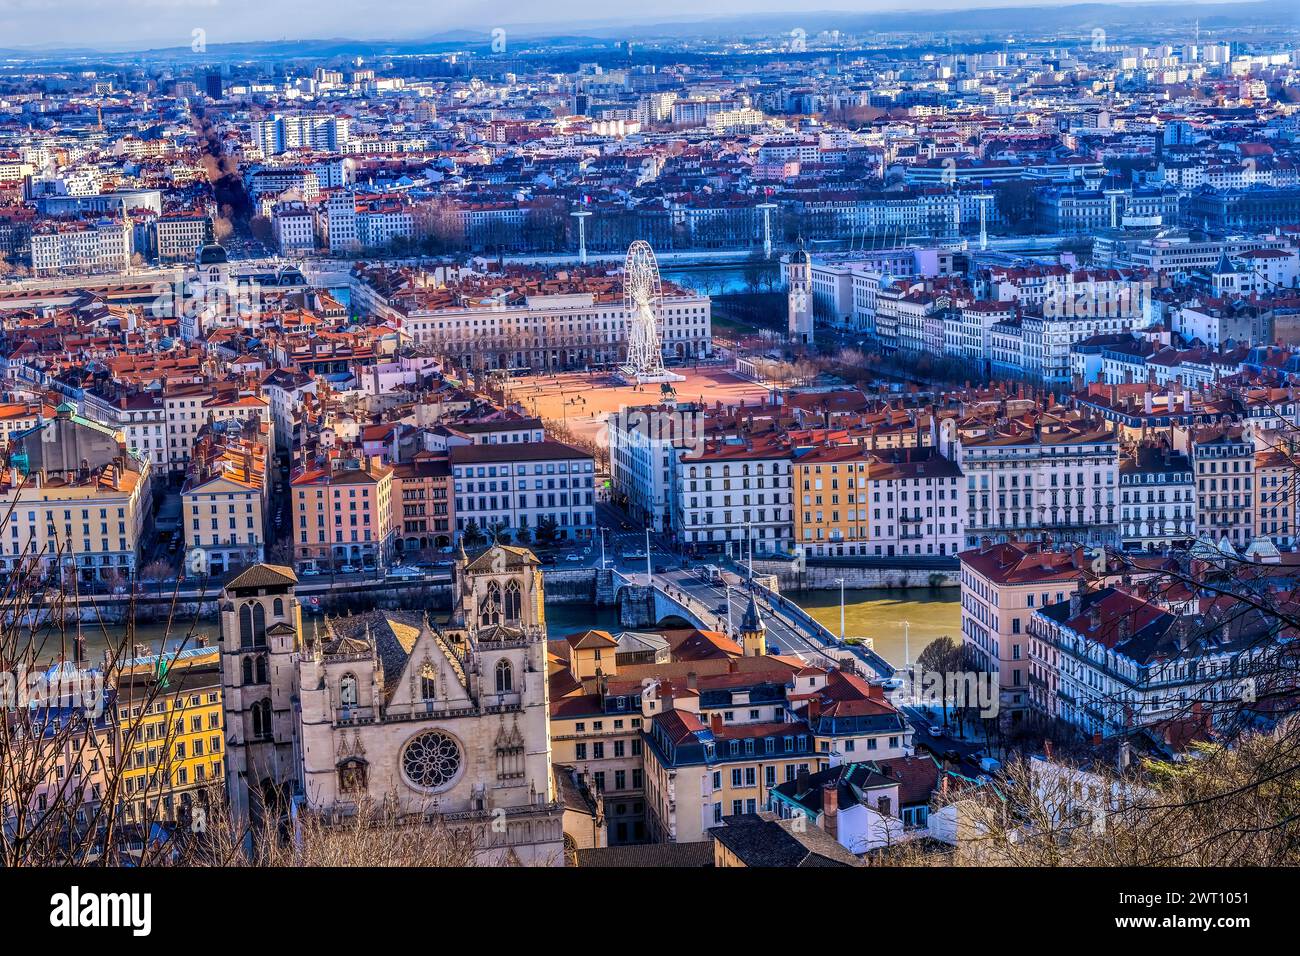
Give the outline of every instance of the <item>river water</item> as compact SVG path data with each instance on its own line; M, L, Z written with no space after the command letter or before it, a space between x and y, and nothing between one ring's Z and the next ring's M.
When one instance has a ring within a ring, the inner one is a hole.
M945 635L960 640L960 613L957 588L922 590L849 590L845 592L845 632L847 637L871 637L875 650L895 665L904 663L904 622L908 623L907 650L913 662L922 648L935 639ZM580 604L549 604L546 609L548 633L554 639L588 628L618 631L617 609ZM192 626L195 637L206 637L211 644L218 640L218 624L211 616L196 620L179 621L170 629L162 623L136 625L130 640L156 650L165 643L170 650L178 647ZM836 634L839 630L839 590L792 592L788 595ZM121 625L82 625L91 661L98 661L108 643L122 640L127 628ZM45 637L43 658L52 659L58 657L59 641L55 634ZM192 638L187 646L195 646Z
M956 642L960 642L960 617L959 588L924 589L845 590L845 637L870 637L876 652L896 666L903 666L905 652L913 663L922 649L937 638L948 635ZM838 633L840 626L839 590L793 592L789 596L834 633Z

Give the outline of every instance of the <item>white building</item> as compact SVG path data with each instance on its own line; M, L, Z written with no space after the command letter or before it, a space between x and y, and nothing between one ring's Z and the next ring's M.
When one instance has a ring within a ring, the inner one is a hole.
M694 402L625 408L608 416L607 421L609 440L611 480L615 493L625 497L630 515L658 531L670 530L675 509L676 465L679 455L699 450L703 443L703 408Z
M1012 534L1052 532L1067 540L1113 543L1117 532L1119 441L1111 423L1059 409L1033 413L1034 424L1026 424L1025 416L976 418L960 421L949 418L938 423L937 448L959 466L964 476L964 524L967 546L974 546L982 536L1001 540Z
M264 156L278 155L289 150L304 148L326 152L340 152L345 150L350 138L350 120L326 114L304 114L288 115L276 114L269 118L250 125L250 138Z
M471 523L489 536L498 527L514 535L533 534L549 520L560 539L579 540L592 538L595 533L594 461L590 455L576 448L554 441L454 446L448 450L452 470L457 536L463 535Z
M130 222L104 219L94 223L86 222L43 224L33 231L30 241L33 273L39 276L54 275L63 272L115 272L129 270L132 251Z
M739 437L707 442L701 450L678 456L676 468L677 489L673 525L680 543L692 551L706 553L724 552L738 557L752 549L755 554L789 551L794 544L793 521L792 456L789 444L778 438L756 440Z

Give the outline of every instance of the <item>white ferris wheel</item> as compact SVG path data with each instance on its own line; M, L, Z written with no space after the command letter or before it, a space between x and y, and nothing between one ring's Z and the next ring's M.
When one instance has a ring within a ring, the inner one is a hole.
M641 383L675 381L681 377L668 372L664 365L658 324L663 313L663 298L662 285L656 258L650 245L642 239L631 243L626 257L624 271L624 308L628 324L628 349L627 362L621 369L625 377Z

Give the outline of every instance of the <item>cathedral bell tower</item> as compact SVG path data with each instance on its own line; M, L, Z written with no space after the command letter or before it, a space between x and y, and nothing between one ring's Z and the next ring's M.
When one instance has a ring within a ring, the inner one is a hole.
M302 792L299 729L295 714L297 664L302 648L301 608L295 596L297 577L291 568L260 563L248 568L225 585L220 604L222 686L226 735L226 784L231 807L240 819L287 812L288 802Z

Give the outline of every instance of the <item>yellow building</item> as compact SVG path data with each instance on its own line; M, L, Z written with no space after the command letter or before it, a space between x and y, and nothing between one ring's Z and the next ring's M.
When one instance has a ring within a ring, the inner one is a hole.
M706 725L697 712L676 706L677 700L665 702L650 724L645 743L645 780L649 839L658 842L692 842L706 839L708 829L721 823L724 816L758 812L767 806L770 790L780 783L794 780L800 770L815 771L819 765L812 734L804 723L783 720L727 723L724 712L712 712ZM656 702L649 687L642 697L644 707L651 708ZM680 700L680 704L698 706L698 698Z
M23 565L25 560L39 562L46 573L60 563L68 574L76 573L84 582L121 580L135 572L141 534L150 510L149 464L127 451L122 434L78 416L70 403L58 408L56 416L27 431L13 435L0 474L0 508L11 515L4 539L0 541L0 575Z
M859 445L821 445L808 450L793 461L793 477L795 493L794 520L795 543L810 554L867 554L866 545L870 537L867 492L870 451Z
M1266 539L1279 548L1291 548L1297 540L1296 513L1300 484L1297 480L1295 464L1291 455L1281 449L1255 453L1255 470L1257 490L1257 507L1254 533L1255 539Z
M219 647L195 647L183 651L143 657L125 662L117 679L116 720L117 759L122 763L122 792L119 799L127 822L185 821L192 808L206 806L212 793L224 787L223 707Z

